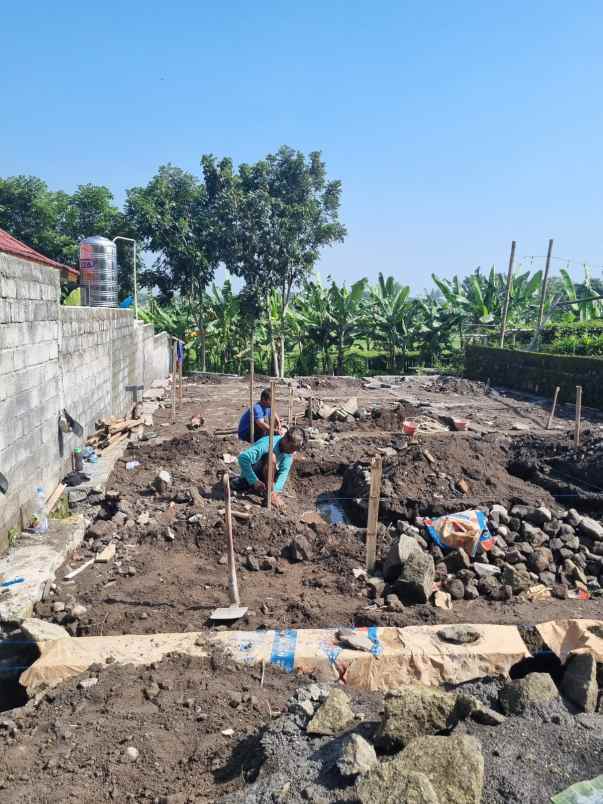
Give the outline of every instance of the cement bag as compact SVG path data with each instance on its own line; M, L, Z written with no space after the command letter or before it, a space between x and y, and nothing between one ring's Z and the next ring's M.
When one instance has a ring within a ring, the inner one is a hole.
M603 662L603 620L577 619L546 622L536 625L536 629L547 646L565 663L570 654L579 653L591 654L598 663Z
M472 509L453 514L446 515L433 520L425 517L423 521L429 535L437 545L444 549L454 549L463 548L470 556L475 556L478 546L487 551L494 546L494 538L488 529L486 515L481 511Z

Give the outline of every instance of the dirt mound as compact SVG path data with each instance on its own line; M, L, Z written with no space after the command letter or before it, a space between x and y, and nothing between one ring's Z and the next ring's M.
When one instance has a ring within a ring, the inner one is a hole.
M482 382L470 380L462 377L442 375L433 381L427 390L436 393L451 393L463 396L469 396L482 395L486 393L486 384Z
M80 689L79 678L51 691L38 707L13 710L4 716L15 728L0 728L0 801L49 802L150 801L167 800L163 797L181 794L183 801L213 802L254 780L262 761L258 729L283 707L297 685L295 676L268 668L260 687L261 669L241 669L218 653L210 659L173 656L150 668L111 665L92 667L86 678L98 679L89 689ZM222 731L233 728L233 736L225 736Z

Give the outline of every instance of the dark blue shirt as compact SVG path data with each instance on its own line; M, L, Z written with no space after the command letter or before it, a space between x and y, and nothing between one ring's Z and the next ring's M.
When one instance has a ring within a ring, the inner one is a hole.
M250 411L248 407L241 417L238 430L239 439L244 440L250 440L250 426L249 428ZM270 407L264 407L261 403L257 402L253 406L254 414L254 421L269 419L271 414L271 410Z

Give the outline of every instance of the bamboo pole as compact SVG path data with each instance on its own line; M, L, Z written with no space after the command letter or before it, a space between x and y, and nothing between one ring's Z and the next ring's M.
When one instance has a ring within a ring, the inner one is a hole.
M313 398L314 397L310 396L309 403L309 426L312 427L313 421L313 410L312 412L313 404Z
M511 248L508 271L506 293L502 317L499 345L502 349L504 345L505 333L512 283L513 268L516 245L516 241L512 241Z
M173 339L172 354L172 424L176 423L176 395L177 373L177 341Z
M576 388L576 412L575 435L575 445L577 449L580 445L581 415L582 399L582 386L578 385Z
M273 455L274 435L275 414L276 394L275 382L271 381L270 385L271 399L271 413L270 418L269 441L267 472L267 509L271 511L272 505L273 469L273 463L272 459Z
M182 406L183 398L183 357L182 360L179 360L179 402ZM181 342L183 346L184 346L184 342Z
M252 330L250 341L250 369L249 392L249 416L250 438L250 443L253 444L255 439L254 399L254 334Z
M555 414L559 391L560 391L560 387L558 386L555 388L552 406L546 427L547 430L551 428L552 422L554 418Z
M228 581L230 603L234 606L240 606L240 600L239 595L235 561L232 516L231 498L230 489L229 474L226 470L223 476L223 480L225 504L225 522L228 540L228 561L229 583Z
M370 576L374 571L376 560L376 544L377 528L382 472L382 459L379 457L373 457L371 464L371 477L367 525L366 540L366 560L367 572Z
M290 429L292 425L293 413L293 388L289 387L288 410L288 416L287 420L288 426Z
M534 340L537 346L540 336L540 332L542 325L548 278L550 266L552 250L554 241L553 239L549 239L545 268L541 292L541 296L539 308L538 318L534 335Z

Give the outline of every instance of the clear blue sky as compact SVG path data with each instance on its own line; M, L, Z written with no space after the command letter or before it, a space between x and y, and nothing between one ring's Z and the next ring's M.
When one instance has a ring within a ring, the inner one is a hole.
M480 265L505 267L511 239L518 240L518 254L544 254L548 237L556 238L555 254L602 264L601 196L603 188L603 7L600 2L415 2L228 2L105 0L101 3L37 0L4 5L1 16L2 64L0 71L0 175L33 174L43 177L53 189L73 190L79 182L108 184L121 204L127 187L146 182L161 163L171 162L197 173L204 151L252 162L284 143L305 151L322 149L330 175L344 181L342 218L350 230L345 244L327 251L318 268L346 281L384 271L419 290L429 286L431 271L448 276Z

